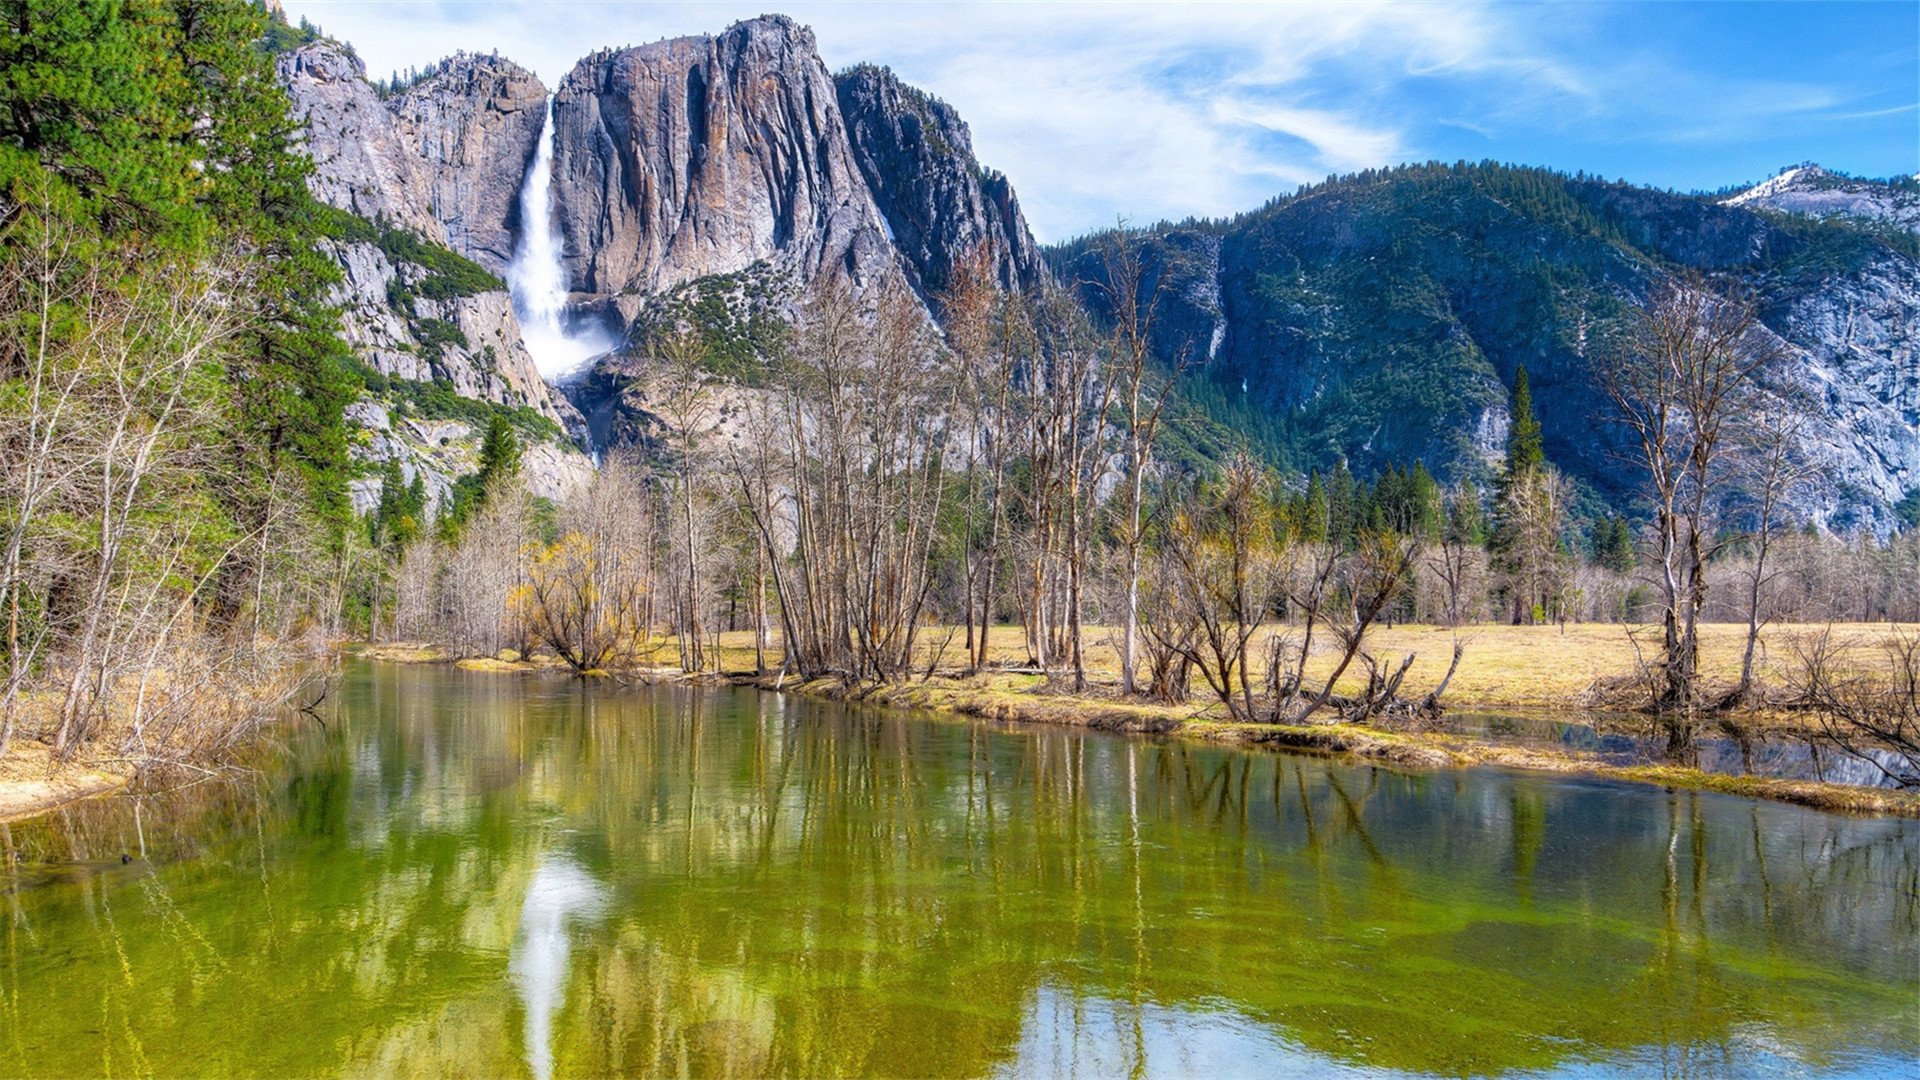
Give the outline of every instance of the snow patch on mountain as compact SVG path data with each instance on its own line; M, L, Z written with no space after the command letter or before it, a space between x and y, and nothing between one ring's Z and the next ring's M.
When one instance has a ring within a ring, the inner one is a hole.
M1920 233L1920 185L1910 181L1895 183L1844 176L1811 163L1787 169L1774 177L1722 200L1722 205L1769 209L1818 217L1838 216L1887 222Z

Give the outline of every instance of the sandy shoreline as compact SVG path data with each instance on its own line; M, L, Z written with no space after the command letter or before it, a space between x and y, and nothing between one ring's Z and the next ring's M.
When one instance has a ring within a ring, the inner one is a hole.
M72 803L117 792L131 782L131 769L82 760L62 763L55 757L50 746L36 740L16 737L5 758L0 758L0 824L39 815Z

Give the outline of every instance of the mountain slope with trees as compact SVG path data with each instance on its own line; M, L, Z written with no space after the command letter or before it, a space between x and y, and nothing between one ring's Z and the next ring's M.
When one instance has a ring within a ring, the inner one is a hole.
M1911 236L1844 220L1817 220L1537 169L1487 164L1430 164L1371 171L1317 185L1231 220L1164 225L1128 234L1151 268L1148 284L1166 283L1156 344L1164 356L1186 358L1197 378L1193 398L1248 429L1271 458L1294 469L1326 468L1340 461L1368 475L1388 462L1422 460L1441 478L1486 477L1507 438L1501 407L1520 365L1531 371L1548 457L1584 486L1624 509L1635 482L1593 370L1632 314L1663 280L1700 273L1757 298L1764 326L1793 355L1783 377L1812 397L1821 423L1809 431L1801 450L1832 480L1799 508L1831 529L1890 528L1893 508L1920 480L1920 247ZM1099 284L1103 270L1089 240L1050 253L1063 278ZM1097 307L1099 289L1080 290Z

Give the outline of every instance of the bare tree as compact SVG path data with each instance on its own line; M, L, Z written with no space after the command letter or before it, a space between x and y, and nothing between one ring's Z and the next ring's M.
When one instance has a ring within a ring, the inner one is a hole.
M930 377L941 354L921 309L911 295L889 290L865 308L842 279L821 278L808 296L808 314L776 379L775 408L757 412L756 447L731 452L732 469L746 510L770 556L770 576L780 607L786 661L807 678L835 674L852 681L890 681L912 671L915 648L933 587L933 558L946 491L947 456L958 385Z
M167 544L173 525L152 520L147 512L157 487L190 479L214 467L205 436L219 419L212 408L223 374L221 351L236 330L230 309L211 285L219 276L208 268L198 267L138 280L124 290L103 291L91 297L80 362L89 370L83 384L94 449L86 466L69 478L89 512L83 564L76 582L80 616L69 645L69 671L55 737L55 750L68 755L103 714L120 649L127 644L129 604L149 563L141 557L147 544Z
M1137 693L1135 663L1139 633L1139 595L1145 528L1145 483L1178 367L1170 366L1158 379L1154 378L1151 342L1162 283L1156 278L1149 284L1139 244L1128 241L1123 224L1102 245L1103 289L1113 321L1111 375L1119 409L1124 473L1121 480L1118 534L1124 557L1122 627L1119 649L1122 692Z
M1601 370L1602 382L1618 416L1634 438L1654 512L1654 563L1663 606L1662 691L1656 703L1668 732L1668 754L1681 759L1692 754L1696 723L1700 616L1707 594L1706 564L1718 548L1713 520L1724 475L1729 426L1751 400L1757 376L1776 358L1774 340L1759 321L1753 302L1742 296L1721 296L1696 279L1673 279L1659 286L1640 313L1631 338Z
M1465 621L1477 620L1484 612L1489 567L1485 547L1485 522L1477 491L1470 486L1464 485L1453 490L1446 498L1446 519L1439 547L1428 556L1427 563L1442 586L1444 618L1447 625L1456 627Z
M654 586L651 555L656 529L639 470L622 457L611 458L588 486L562 508L559 539L534 551L526 570L526 583L515 590L517 608L533 633L576 672L584 673L641 655L651 633L648 600Z
M1024 437L1023 458L1027 467L1020 508L1026 527L1021 538L1026 580L1022 606L1031 664L1050 673L1069 666L1076 690L1086 686L1084 637L1082 623L1085 579L1094 533L1087 521L1108 466L1107 421L1114 396L1114 382L1105 376L1105 348L1093 335L1082 310L1062 289L1046 289L1034 307L1036 352L1019 376L1023 392L1016 402Z
M442 638L460 655L493 655L507 648L527 653L531 632L513 598L527 586L527 566L540 539L534 527L532 497L518 476L503 478L463 529L457 543L443 552L441 565L433 569L433 582L438 588L434 608L443 620Z
M1814 710L1827 743L1870 765L1896 787L1920 788L1920 636L1908 631L1896 632L1882 643L1884 666L1877 670L1870 664L1859 664L1852 650L1837 645L1829 629L1793 643L1798 669L1791 678L1797 699Z
M1294 723L1304 722L1334 697L1336 686L1357 655L1361 654L1370 630L1411 580L1412 571L1420 557L1422 545L1417 536L1390 531L1366 530L1361 536L1353 554L1342 562L1342 589L1346 604L1336 609L1340 615L1331 621L1331 629L1342 653L1319 691L1296 710L1290 719ZM1413 659L1410 655L1398 674L1402 677ZM1391 690L1397 690L1399 679L1395 677Z
M1571 489L1564 478L1550 466L1526 470L1509 478L1501 494L1500 509L1504 524L1499 559L1513 607L1513 624L1557 621L1564 616L1571 561L1562 542Z
M1256 717L1248 646L1265 621L1277 587L1282 536L1276 532L1269 496L1270 477L1243 452L1229 459L1215 481L1202 485L1186 504L1169 511L1162 552L1172 573L1171 587L1158 602L1172 604L1180 613L1163 622L1156 620L1156 645L1183 655L1236 720L1249 721Z
M672 466L661 473L676 509L676 629L682 671L703 671L707 662L701 553L707 542L704 463L708 438L718 423L705 346L696 331L679 328L664 336L653 351L661 373L660 415L667 428L673 459Z
M960 428L954 437L964 484L960 503L962 612L968 668L977 670L985 665L998 594L997 587L1006 531L1007 475L1012 456L1017 357L1031 354L1031 331L1023 295L998 289L990 247L982 243L958 263L950 291L942 298L947 344L953 355Z
M1770 394L1758 402L1735 432L1738 447L1737 482L1750 516L1749 536L1753 554L1744 574L1747 630L1739 682L1727 698L1728 703L1747 701L1753 694L1756 653L1762 629L1769 617L1763 610L1767 587L1781 570L1770 558L1777 538L1786 524L1781 518L1784 507L1808 480L1811 467L1795 452L1808 415L1798 400Z
M17 405L0 411L0 546L0 605L4 605L6 680L0 691L0 756L11 742L26 681L39 665L53 625L46 615L48 573L34 573L37 534L44 534L75 478L92 460L86 349L58 335L56 311L88 303L104 286L96 266L84 264L77 236L41 207L15 208L8 238L19 254L0 265L0 299L9 331L0 337L0 385L15 384Z

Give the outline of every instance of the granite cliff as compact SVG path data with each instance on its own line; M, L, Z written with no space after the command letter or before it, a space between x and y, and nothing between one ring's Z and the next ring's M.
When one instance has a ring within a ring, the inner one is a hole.
M1039 284L1047 270L1022 215L1011 184L1003 174L982 167L974 156L969 128L950 105L900 81L889 69L862 65L841 74L834 82L855 158L870 192L887 220L889 234L912 284L933 303L951 286L962 261L981 252L996 283L1003 288L1029 288Z
M682 38L588 56L563 79L555 95L555 200L574 291L605 296L651 294L706 276L736 272L762 259L803 280L831 265L866 286L898 273L884 221L853 159L831 76L818 56L811 31L783 17L764 17L736 25L718 35Z
M510 209L544 113L545 90L529 74L494 58L459 56L442 63L404 93L383 101L370 85L358 60L338 45L318 41L280 56L277 69L295 114L306 126L305 149L316 165L309 183L319 200L338 211L325 246L343 272L334 301L341 308L343 332L366 370L370 407L353 411L365 434L354 450L363 461L402 460L408 476L424 472L431 493L443 493L478 439L480 414L461 400L506 410L532 444L551 444L555 452L530 455L529 480L539 494L563 495L591 469L569 435L585 429L573 405L542 379L524 342L511 298L497 272L512 252ZM377 489L361 482L353 490L361 510L377 498ZM404 423L410 417L433 428L416 430Z
M504 273L514 254L518 224L518 197L545 120L547 89L531 72L498 57L462 53L443 61L387 103L397 130L417 161L429 212L443 230L447 246L495 273Z

